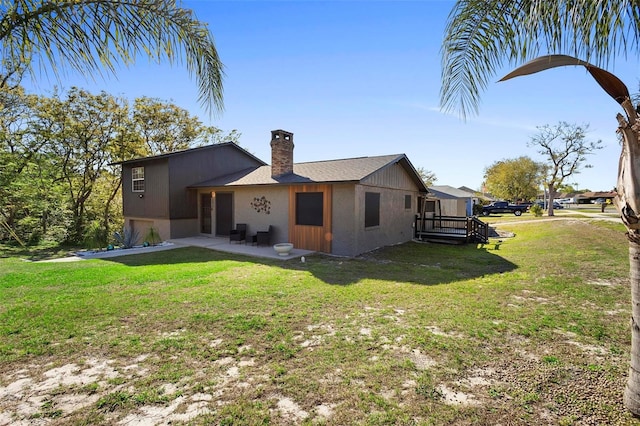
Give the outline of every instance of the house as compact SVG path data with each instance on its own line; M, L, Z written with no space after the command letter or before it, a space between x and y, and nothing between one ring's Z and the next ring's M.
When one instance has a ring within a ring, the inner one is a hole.
M197 191L187 189L190 184L241 170L246 170L265 165L265 163L234 143L223 143L122 162L122 192L125 227L138 232L142 239L152 226L158 231L162 239L178 238L196 235L201 232L211 233L210 213L207 209L207 199L203 201Z
M602 191L600 192L585 192L577 195L573 198L577 204L588 204L592 203L596 200L601 199L607 200L612 203L617 194L615 191L608 191L604 192Z
M472 193L447 185L429 186L429 191L432 197L434 197L439 201L440 207L440 211L435 213L443 216L464 217L473 216L473 206L478 200Z
M469 194L472 199L472 204L483 204L483 201L494 201L492 196L486 193L482 193L477 190L472 190L474 189L464 186L458 187L458 189Z
M152 226L160 228L162 238L202 235L209 236L227 236L237 223L248 224L248 235L272 228L271 243L292 242L295 247L338 255L353 256L384 246L411 240L414 234L413 228L419 197L426 195L427 189L406 155L401 154L299 163L293 161L293 133L275 129L271 134L271 165L266 164L240 148L210 146L207 159L189 155L191 150L123 163L123 182L132 182L123 186L125 224L133 227ZM161 215L152 209L136 208L135 202L151 199L150 204L173 204L167 198L181 205L173 207L180 215L173 215L170 207L166 206ZM158 177L170 182L173 155L180 158L180 183L171 186L154 182ZM144 168L145 184L143 192L135 192L135 168ZM151 176L146 169L160 160L162 172ZM196 167L189 166L189 159L206 164ZM148 193L146 189L160 186L164 189Z

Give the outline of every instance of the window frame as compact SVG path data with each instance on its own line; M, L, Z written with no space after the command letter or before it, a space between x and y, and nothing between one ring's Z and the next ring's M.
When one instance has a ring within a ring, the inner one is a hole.
M408 194L405 194L404 202L404 206L405 210L411 210L412 208L412 199L413 199L412 195Z
M295 195L296 198L295 203L295 222L296 226L317 226L321 227L324 226L324 192L318 191L311 192L296 192ZM304 202L306 201L312 201L311 206L316 208L313 211L308 208L301 210L301 207L307 207L310 205ZM312 218L313 220L301 222L302 219L307 219ZM316 199L309 200L313 197Z
M131 167L131 176L132 192L137 193L141 193L145 192L145 171L143 166L139 167ZM142 188L136 188L136 184L139 184L142 183ZM141 170L141 173L135 173Z
M365 192L364 225L365 229L375 228L380 226L380 208L381 204L380 202L381 196L381 192Z

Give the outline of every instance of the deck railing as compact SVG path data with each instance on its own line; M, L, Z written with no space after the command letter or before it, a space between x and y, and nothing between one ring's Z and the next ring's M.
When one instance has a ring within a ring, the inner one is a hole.
M463 217L443 216L425 217L416 216L415 221L415 237L419 239L431 238L435 238L455 240L467 242L488 242L488 225L475 217Z

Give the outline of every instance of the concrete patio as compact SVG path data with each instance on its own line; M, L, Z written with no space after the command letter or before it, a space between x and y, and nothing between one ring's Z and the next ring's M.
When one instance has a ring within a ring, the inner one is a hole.
M266 246L258 246L250 244L230 242L228 237L224 238L220 237L190 237L168 240L176 246L190 246L201 247L219 251L237 254L243 254L249 256L285 260L299 258L314 253L313 251L298 249L294 248L287 256L280 256L274 249L272 245Z
M120 249L109 251L83 252L79 252L74 256L43 261L45 262L60 262L77 261L85 259L96 259L107 258L175 249L176 248L192 246L205 248L229 253L240 254L255 257L285 260L299 258L314 253L313 251L298 249L293 249L287 256L280 256L274 249L272 245L268 246L259 246L242 243L231 243L228 238L193 237L185 238L173 239L156 246L142 247L136 247L124 250Z

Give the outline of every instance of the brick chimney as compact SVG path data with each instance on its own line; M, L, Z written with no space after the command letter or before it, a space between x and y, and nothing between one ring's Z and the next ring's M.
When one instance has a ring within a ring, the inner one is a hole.
M293 172L293 150L294 146L293 141L293 133L282 130L272 130L271 142L272 160L271 164L272 172L272 177L275 178Z

